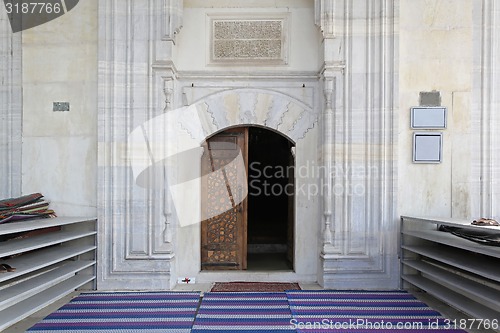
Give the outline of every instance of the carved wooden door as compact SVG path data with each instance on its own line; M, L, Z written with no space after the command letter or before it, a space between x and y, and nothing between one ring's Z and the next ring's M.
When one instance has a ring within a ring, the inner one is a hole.
M203 270L246 270L247 244L247 201L246 197L248 162L248 128L236 128L219 133L207 140L202 157L202 171L205 176L202 179L202 213L205 218L201 226L201 264Z

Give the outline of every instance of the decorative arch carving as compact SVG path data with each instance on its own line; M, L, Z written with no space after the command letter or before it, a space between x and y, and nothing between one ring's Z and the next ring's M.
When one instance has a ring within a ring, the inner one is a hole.
M314 127L319 114L305 104L287 95L278 92L260 89L251 89L243 88L227 90L212 94L194 103L191 107L196 108L196 115L202 126L193 126L194 122L187 118L181 120L181 126L189 133L192 138L201 142L207 137L223 129L235 126L250 125L267 127L281 133L293 142L305 137L308 131Z

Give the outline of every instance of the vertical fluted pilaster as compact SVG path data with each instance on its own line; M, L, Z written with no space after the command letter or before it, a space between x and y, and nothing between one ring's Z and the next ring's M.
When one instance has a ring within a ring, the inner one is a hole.
M323 240L325 246L332 245L332 231L331 227L332 221L332 193L333 187L331 175L331 170L333 170L332 149L333 140L332 139L333 135L334 117L333 115L332 100L334 92L334 80L330 77L324 78L324 88L325 106L323 114L323 147L322 154L324 170L324 186L325 186L323 194L324 223ZM325 247L322 251L328 251Z

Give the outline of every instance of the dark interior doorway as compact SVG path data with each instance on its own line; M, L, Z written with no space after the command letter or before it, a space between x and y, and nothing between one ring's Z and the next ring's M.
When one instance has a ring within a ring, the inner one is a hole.
M207 140L201 160L201 171L208 176L203 178L201 183L202 193L201 209L209 217L201 223L201 270L252 270L256 271L285 270L293 270L294 253L294 157L292 153L293 143L279 133L260 127L235 127L216 134ZM246 182L248 186L248 195L238 200L238 189ZM243 158L244 166L236 166L230 163L240 154Z
M250 127L248 137L248 195L247 240L247 270L288 270L293 269L294 215L294 157L292 153L293 143L283 136L273 131L258 127Z

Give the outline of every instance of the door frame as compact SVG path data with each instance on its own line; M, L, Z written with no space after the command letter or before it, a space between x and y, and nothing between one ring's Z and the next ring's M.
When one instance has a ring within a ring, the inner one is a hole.
M203 144L204 149L208 149L207 144L210 139L220 134L227 133L242 133L244 138L243 141L243 148L242 153L245 165L245 170L247 176L248 174L248 166L250 161L248 160L249 142L249 131L251 127L260 127L283 137L287 140L292 143L292 147L295 147L295 143L281 133L272 129L262 126L242 125L226 128L211 135L206 138ZM296 231L295 221L296 211L296 196L294 191L293 197L289 198L287 229L285 230L288 234L291 228L292 239L289 242L287 234L287 260L291 261L292 266L292 270L295 271L296 257L295 251ZM241 203L242 215L242 243L241 252L242 250L241 270L247 270L247 264L248 226L248 194ZM203 268L203 252L204 225L206 221L202 221L200 229L200 269L204 272L222 270L231 270L226 267L207 269ZM291 162L294 169L296 165L296 160L294 155L291 151ZM201 196L206 195L207 190L204 183L202 184ZM201 198L202 212L207 201ZM296 175L295 171L292 180L295 188L295 181ZM289 257L291 253L291 260ZM248 180L247 185L248 188Z

